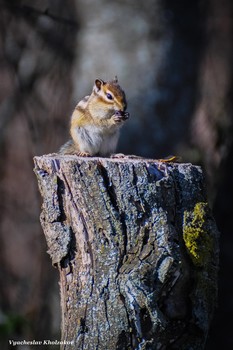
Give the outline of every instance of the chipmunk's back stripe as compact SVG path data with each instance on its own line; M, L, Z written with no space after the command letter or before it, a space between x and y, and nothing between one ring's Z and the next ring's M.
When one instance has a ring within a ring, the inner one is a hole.
M87 107L89 96L86 96L80 101L79 102L76 106L75 109L80 111L84 111Z

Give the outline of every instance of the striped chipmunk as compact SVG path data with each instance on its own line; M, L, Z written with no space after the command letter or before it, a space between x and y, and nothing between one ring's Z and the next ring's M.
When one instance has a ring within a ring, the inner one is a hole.
M79 156L109 156L115 152L119 137L120 128L129 117L129 113L126 111L127 105L125 93L120 86L116 76L115 80L106 82L100 79L96 79L93 88L91 95L85 97L78 103L73 112L71 119L70 131L71 139L59 149L59 154L75 154Z

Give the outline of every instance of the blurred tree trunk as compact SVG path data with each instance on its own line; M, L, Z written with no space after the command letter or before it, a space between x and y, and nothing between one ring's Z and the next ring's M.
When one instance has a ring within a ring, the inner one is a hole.
M208 0L206 6L205 39L205 45L203 49L202 59L199 71L199 96L190 130L191 130L192 144L199 150L199 163L202 162L207 173L210 191L209 192L210 199L213 201L217 192L216 184L218 185L224 172L224 165L230 153L230 148L233 141L233 105L232 101L233 93L233 68L232 64L233 60L233 2L230 0L223 0L221 3L216 0Z
M147 160L129 160L90 159L71 157L53 156L35 157L35 169L43 202L41 220L48 246L48 251L54 264L59 268L60 274L62 317L62 341L67 342L63 349L83 349L116 349L121 350L132 349L204 349L209 326L216 303L218 259L218 233L206 200L202 173L200 168L187 164L166 165Z

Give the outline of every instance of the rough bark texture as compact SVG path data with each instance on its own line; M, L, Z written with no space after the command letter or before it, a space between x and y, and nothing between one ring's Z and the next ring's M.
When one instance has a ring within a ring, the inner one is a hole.
M201 168L190 164L162 164L155 160L129 159L79 158L75 156L60 156L54 154L35 158L35 170L43 200L41 220L52 262L59 268L60 274L62 317L62 342L75 342L61 347L65 349L84 349L113 350L136 349L204 349L210 321L216 304L218 259L218 232L206 200L203 176Z

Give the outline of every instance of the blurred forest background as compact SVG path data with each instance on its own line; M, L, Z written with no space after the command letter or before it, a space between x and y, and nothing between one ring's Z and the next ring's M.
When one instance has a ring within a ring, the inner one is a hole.
M208 187L209 198L221 235L221 262L219 278L219 302L209 335L207 349L233 349L232 319L233 315L233 164L233 95L233 0L149 0L145 1L117 0L112 2L105 0L5 0L0 0L0 209L0 329L1 349L11 348L5 343L9 339L59 339L60 315L58 275L46 253L46 245L39 221L41 202L33 169L33 156L54 152L67 140L69 119L75 104L84 96L90 93L95 78L111 79L117 76L128 97L130 119L123 128L118 151L148 157L159 158L172 154L181 155L184 161L202 165L205 170Z

